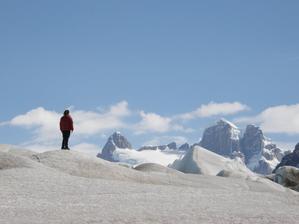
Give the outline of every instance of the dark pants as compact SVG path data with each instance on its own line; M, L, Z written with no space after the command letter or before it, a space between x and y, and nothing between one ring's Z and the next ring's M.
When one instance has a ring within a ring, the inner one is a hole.
M63 138L62 145L61 149L69 149L68 145L68 141L70 136L70 131L62 131Z

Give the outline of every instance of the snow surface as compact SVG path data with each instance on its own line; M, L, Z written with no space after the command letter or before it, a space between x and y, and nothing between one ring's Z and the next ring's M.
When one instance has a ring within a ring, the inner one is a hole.
M208 175L217 175L223 173L224 170L227 175L231 176L246 177L244 178L252 177L256 177L256 174L249 170L246 166L241 160L237 158L235 159L231 159L225 158L202 147L196 146L191 150L180 160L175 161L172 166L173 168L185 173L190 173Z
M155 165L145 165L142 171L131 169L77 152L71 151L53 151L39 154L28 151L20 153L13 149L0 147L1 157L0 164L0 223L10 224L65 223L79 224L86 223L186 223L213 223L217 224L230 223L291 223L298 223L299 194L265 179L247 180L243 178L226 178L206 175L184 174L177 172L163 172L167 170ZM152 169L157 171L150 173Z
M125 163L133 166L136 165L144 163L155 163L166 166L173 163L176 159L178 159L183 155L185 154L185 151L171 150L147 150L139 151L132 149L126 149L116 148L116 149L113 153L113 157L116 161L120 161L121 163Z
M236 125L229 121L223 118L221 118L219 122L218 120L218 124L225 123L223 124L227 124L233 128L239 130L239 129Z

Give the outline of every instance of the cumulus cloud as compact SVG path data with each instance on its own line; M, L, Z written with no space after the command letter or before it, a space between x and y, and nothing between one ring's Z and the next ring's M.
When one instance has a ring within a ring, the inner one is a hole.
M171 131L193 132L194 130L190 128L187 128L180 124L180 121L184 121L199 118L205 118L213 116L222 115L230 115L238 113L250 109L247 105L237 102L227 103L217 103L211 102L205 105L201 105L200 107L193 111L187 113L176 115L169 117L165 117L155 113L147 113L143 111L140 112L141 121L134 126L135 133L140 134L150 132L161 133L165 133Z
M142 110L139 114L141 118L141 121L135 125L134 125L133 129L134 129L136 134L141 134L149 132L162 133L168 132L171 131L178 131L189 132L193 130L189 128L184 128L184 127L176 123L175 123L173 119L169 117L164 117L155 113L146 113Z
M54 111L48 111L41 107L34 109L26 113L15 117L11 120L5 123L13 126L17 126L24 127L29 129L33 129L33 130L35 137L34 137L36 141L42 141L55 139L59 137L61 133L57 132L60 116L61 115Z
M212 116L233 114L248 109L247 106L238 102L230 103L216 103L212 102L206 105L202 105L194 111L184 114L169 116L169 117L160 115L156 113L150 113L143 111L139 111L138 114L130 110L127 101L122 101L105 109L97 110L93 111L79 110L73 107L71 109L71 114L73 118L75 130L72 139L75 142L87 141L85 139L96 135L96 136L100 137L104 135L109 131L120 129L126 129L136 134L155 133L160 134L172 132L182 132L187 133L195 131L192 128L186 127L183 121L193 119L199 117L203 118ZM44 145L46 148L49 145L57 145L57 142L60 142L61 136L59 129L59 121L62 113L50 110L48 110L42 107L38 107L15 117L8 121L0 123L0 126L7 125L27 128L33 136L26 144L29 145ZM182 143L186 140L182 137L172 139L178 143ZM138 121L134 123L128 122L128 118L134 118L135 120L138 115ZM159 139L153 140L152 144L164 141L163 140L163 136ZM86 145L83 147L91 149L92 147Z
M131 114L131 112L128 107L128 103L125 101L123 101L109 107L106 111L100 112L89 111L79 110L74 110L70 112L74 120L74 126L75 130L74 135L75 137L84 136L89 136L97 134L102 134L103 131L121 128L125 126L123 119ZM8 125L24 127L32 130L34 134L33 142L48 142L59 139L61 137L59 131L59 122L61 114L54 111L50 111L40 107L30 111L26 113L15 117L9 121L3 123L2 125Z
M91 135L98 134L106 130L122 128L126 126L122 118L129 116L131 113L128 107L128 104L125 100L119 103L110 107L108 111L101 113L90 111L82 111L84 110L73 111L72 115L74 119L76 128L76 134L81 135Z
M294 105L283 105L272 107L266 109L256 116L246 117L242 117L235 120L235 122L240 123L252 123L259 124L264 131L270 133L276 133L295 134L299 134L299 103Z
M164 117L154 113L145 113L143 110L142 112L141 110L140 115L142 119L135 127L136 132L139 133L143 133L148 131L155 132L166 132L170 130L171 128L171 119L167 117Z
M192 112L186 113L176 116L176 118L184 120L190 120L198 118L203 118L215 116L220 115L230 115L238 113L249 109L250 108L246 105L239 102L235 102L229 103L231 102L219 103L211 102L208 104L204 104Z

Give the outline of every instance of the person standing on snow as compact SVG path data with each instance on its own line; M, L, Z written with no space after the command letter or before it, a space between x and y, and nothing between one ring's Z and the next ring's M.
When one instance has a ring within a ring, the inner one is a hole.
M68 146L68 143L71 132L73 132L74 128L73 127L73 122L72 118L69 113L70 113L69 110L65 110L63 115L60 120L60 129L62 133L63 138L62 145L61 149L64 150L70 150Z

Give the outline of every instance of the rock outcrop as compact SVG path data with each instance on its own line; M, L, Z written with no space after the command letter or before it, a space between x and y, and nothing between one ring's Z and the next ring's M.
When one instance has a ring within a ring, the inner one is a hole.
M281 167L286 166L291 166L299 168L299 145L296 145L296 146L295 150L291 153L284 156L281 161L276 167L273 171L274 174L276 171L277 170Z
M245 157L246 163L248 163L253 156L261 154L262 150L265 146L265 136L264 136L262 131L259 127L252 125L248 125L242 138L240 141L240 146L241 144L242 151Z
M218 124L208 128L204 132L203 137L199 145L210 150L211 151L223 156L231 158L239 158L244 161L247 166L253 171L262 174L268 174L272 172L272 171L282 158L284 154L281 149L280 149L267 138L264 136L263 132L259 127L252 125L247 126L243 136L240 135L241 132L237 126L228 121L222 119L216 123Z
M284 186L290 188L294 190L299 191L299 169L293 166L282 166L277 169L275 173L274 180L275 182Z
M245 160L246 164L249 168L255 172L262 174L270 174L277 164L281 159L283 155L282 150L278 148L275 144L272 143L270 139L266 138L262 130L258 127L254 125L248 125L243 136L240 141L241 149L245 156Z
M187 143L185 143L181 145L178 150L181 151L188 151L190 149L190 145Z
M168 149L173 150L177 150L177 144L174 142L172 142L167 145Z
M204 131L202 139L199 145L207 149L220 155L229 157L234 151L240 151L240 143L239 139L240 135L240 131L235 125L230 122L223 119L222 119L216 123L218 124L208 128Z

